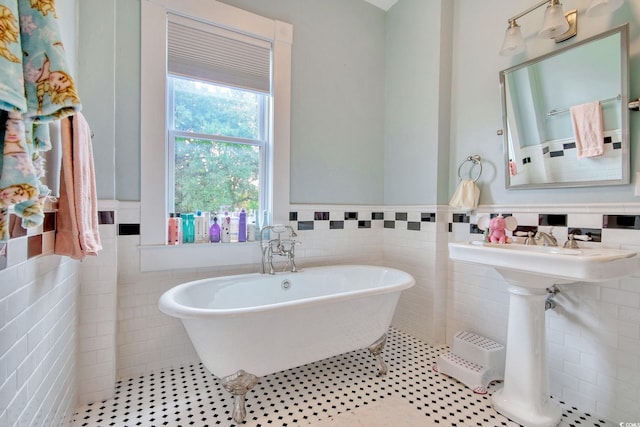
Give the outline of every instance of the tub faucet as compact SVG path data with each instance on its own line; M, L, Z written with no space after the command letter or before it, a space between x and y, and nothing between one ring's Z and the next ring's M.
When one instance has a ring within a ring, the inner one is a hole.
M263 227L260 231L260 239L262 255L261 272L264 275L269 265L269 274L275 274L273 262L273 255L287 257L287 264L283 271L287 270L288 267L290 272L297 272L297 268L295 262L295 244L301 243L293 239L297 235L292 227L287 225L274 225ZM268 240L264 239L265 232L270 232L270 235L275 237ZM288 238L281 238L281 234L288 231Z
M538 231L535 236L535 239L538 240L542 239L543 241L543 246L553 246L557 248L558 244L556 237L554 236L553 235L551 231L548 233Z

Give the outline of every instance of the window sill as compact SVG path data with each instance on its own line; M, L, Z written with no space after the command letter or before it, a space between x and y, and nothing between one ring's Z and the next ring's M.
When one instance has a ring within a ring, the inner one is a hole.
M250 264L259 264L261 260L260 242L245 242L243 243L230 243L226 244L218 243L187 244L179 245L146 245L140 246L140 271L145 272L181 269Z

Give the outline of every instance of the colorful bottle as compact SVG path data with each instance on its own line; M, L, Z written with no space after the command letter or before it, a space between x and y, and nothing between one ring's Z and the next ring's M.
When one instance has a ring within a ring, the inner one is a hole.
M218 224L218 220L217 216L214 216L213 222L211 225L209 232L210 242L220 242L221 238L221 230L219 225Z
M241 242L246 242L247 240L247 216L246 212L244 208L242 208L239 215L238 228L238 241Z
M230 242L234 242L234 243L239 241L239 217L237 211L235 211L231 214L230 219Z
M194 221L195 240L194 238L195 243L202 243L204 240L204 229L206 228L204 224L204 218L201 211L197 210Z
M260 221L258 216L256 214L255 219L255 226L254 231L255 239L258 240L258 241L263 239L263 236L261 236L261 226Z
M255 241L256 239L255 229L256 227L255 221L255 217L253 212L252 210L247 220L247 241Z
M194 243L195 239L195 232L194 215L191 213L187 213L183 215L184 219L183 230L183 240L182 238L183 243Z
M210 240L209 233L211 220L211 216L209 212L203 212L202 214L203 218L202 225L202 242L209 242Z
M178 225L178 232L177 243L175 244L181 244L183 241L183 228L184 224L183 223L183 219L181 215L181 213L175 213Z
M260 225L263 228L269 225L268 216L268 212L265 210L263 213L262 221ZM268 240L270 239L270 232L271 231L267 230L265 232L264 230L264 235L262 237L263 239Z
M228 213L229 212L225 212L223 219L222 217L221 230L221 242L224 243L229 243L230 241L230 227L231 219Z
M180 243L179 235L180 223L179 225L180 218L176 217L175 213L170 213L168 224L168 245L176 245Z

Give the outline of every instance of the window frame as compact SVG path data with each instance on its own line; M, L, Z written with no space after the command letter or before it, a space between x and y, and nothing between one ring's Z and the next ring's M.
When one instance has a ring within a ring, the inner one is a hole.
M267 155L267 169L272 171L270 185L271 200L267 207L272 223L287 223L289 207L291 82L291 51L293 26L288 23L263 17L247 11L215 1L193 0L141 0L141 145L140 262L140 271L151 271L258 263L260 259L260 249L256 243L166 245L168 212L167 207L168 187L167 164L168 158L167 97L167 14L171 13L197 19L272 42L272 69L271 126L269 139L273 142Z

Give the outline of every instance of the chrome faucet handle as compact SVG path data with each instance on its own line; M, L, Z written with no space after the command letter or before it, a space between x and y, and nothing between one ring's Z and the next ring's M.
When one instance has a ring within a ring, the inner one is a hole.
M534 238L534 234L532 231L528 231L527 234L527 235L524 241L524 245L536 245L536 242Z
M535 236L535 239L538 240L542 239L543 241L543 245L546 246L553 246L557 247L558 245L557 240L555 236L554 237L551 230L549 233L541 232L543 231L538 231Z
M573 233L572 233L568 235L568 240L564 243L563 247L565 248L574 249L578 249L579 247L574 237L575 237Z
M513 235L519 237L524 237L523 245L536 245L536 243L533 237L534 237L534 233L531 231L517 230L519 231L514 231Z

